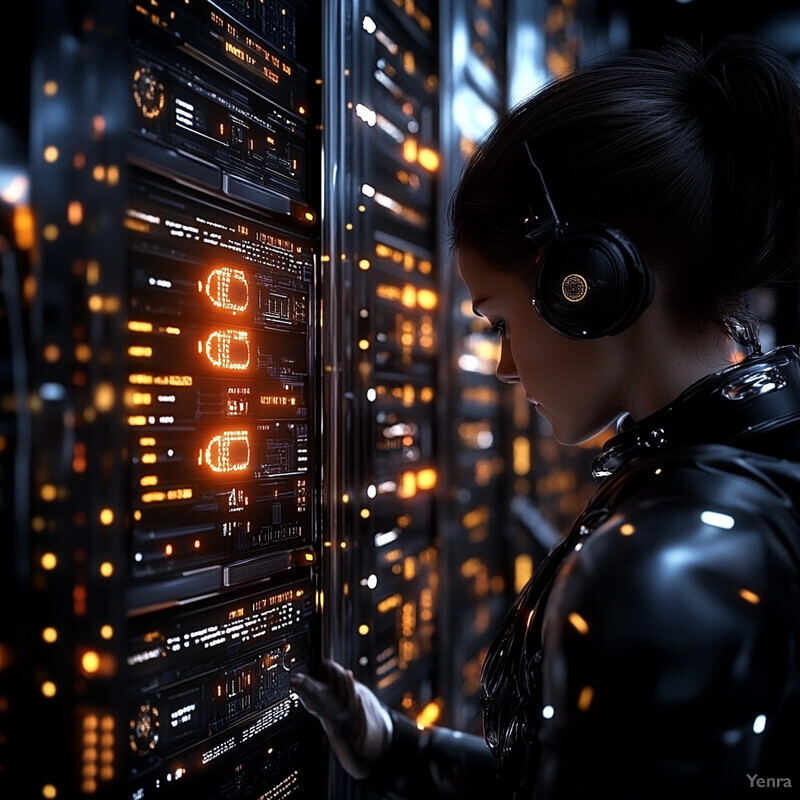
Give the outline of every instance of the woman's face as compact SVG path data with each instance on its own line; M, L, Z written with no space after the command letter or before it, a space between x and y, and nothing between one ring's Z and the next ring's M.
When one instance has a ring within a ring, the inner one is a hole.
M501 337L501 356L495 373L502 382L522 384L528 400L550 424L555 438L564 445L580 444L601 432L625 412L626 383L625 359L617 337L588 340L572 340L558 334L542 321L533 307L531 291L520 278L494 269L483 258L466 248L458 253L459 271L470 293L476 314L485 318Z

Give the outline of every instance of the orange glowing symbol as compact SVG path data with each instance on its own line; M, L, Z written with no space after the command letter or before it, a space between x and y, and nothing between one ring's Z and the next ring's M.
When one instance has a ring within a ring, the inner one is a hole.
M242 471L248 468L250 460L250 446L248 432L243 430L236 431L226 431L213 437L206 446L204 453L204 461L214 472L223 473Z
M204 291L214 306L229 311L234 314L246 310L249 302L249 286L243 270L229 267L220 267L214 269L208 276L205 284Z
M246 370L250 363L250 348L247 332L238 330L218 330L211 333L205 341L205 353L210 362L215 366L223 369L240 370Z

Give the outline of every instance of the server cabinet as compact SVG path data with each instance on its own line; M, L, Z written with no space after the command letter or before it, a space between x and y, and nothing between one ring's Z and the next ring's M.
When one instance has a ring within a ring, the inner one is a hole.
M312 669L321 649L317 575L319 515L314 484L319 473L318 268L319 147L315 140L319 24L305 3L132 0L128 3L40 3L32 80L31 167L37 243L30 343L31 491L24 604L29 644L19 681L25 716L35 724L13 731L12 753L39 753L31 771L10 760L5 776L26 795L49 797L322 797L322 772L305 766L320 755L319 734L288 684L293 669Z
M436 428L439 312L435 214L438 171L438 74L435 5L388 2L343 3L330 20L329 40L335 49L325 83L331 96L326 134L330 182L325 208L328 246L323 261L331 313L337 313L336 340L330 344L338 387L330 417L335 428L338 485L332 487L330 537L325 543L332 565L334 596L326 594L328 608L342 635L331 641L331 654L347 665L386 702L415 716L435 701L433 670L439 570L435 513L438 482Z
M499 353L498 342L488 338L486 321L476 317L447 240L447 205L458 180L466 157L508 107L508 75L506 57L509 40L509 13L505 2L455 2L448 4L442 24L441 49L443 64L442 113L443 189L439 212L443 234L439 247L444 277L442 292L447 318L447 339L440 387L446 394L439 426L448 458L442 465L445 514L440 517L447 588L443 595L441 651L447 654L440 664L448 725L477 734L482 732L479 700L480 674L486 651L513 597L513 544L510 511L513 492L511 443L513 439L513 390L498 381L494 375Z

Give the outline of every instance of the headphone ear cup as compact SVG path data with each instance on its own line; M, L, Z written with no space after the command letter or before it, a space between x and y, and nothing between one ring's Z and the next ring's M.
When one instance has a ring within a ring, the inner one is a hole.
M554 233L540 246L535 263L536 274L533 304L540 317L558 333L573 339L589 339L615 335L626 329L639 317L652 301L655 281L652 273L635 247L620 231L594 223L569 224Z

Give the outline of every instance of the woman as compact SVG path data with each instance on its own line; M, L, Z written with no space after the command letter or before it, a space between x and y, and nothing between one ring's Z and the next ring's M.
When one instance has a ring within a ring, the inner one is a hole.
M328 662L320 680L298 675L293 684L307 708L319 717L341 762L352 775L395 797L591 798L606 790L613 798L748 797L755 788L800 788L794 755L800 734L800 360L794 346L760 353L757 322L746 307L749 290L793 276L800 258L800 94L791 64L764 44L736 35L703 56L679 41L661 50L612 55L552 84L507 115L469 159L451 205L452 244L476 310L502 339L498 379L523 384L527 396L563 444L578 444L617 423L593 469L600 486L575 525L543 561L510 612L487 657L482 676L485 741L441 728L419 731L336 664Z

